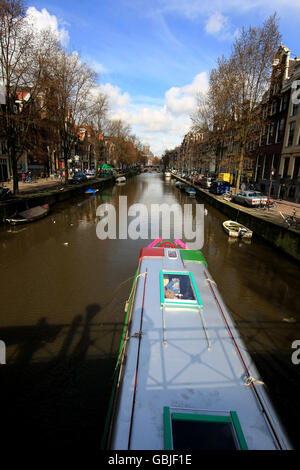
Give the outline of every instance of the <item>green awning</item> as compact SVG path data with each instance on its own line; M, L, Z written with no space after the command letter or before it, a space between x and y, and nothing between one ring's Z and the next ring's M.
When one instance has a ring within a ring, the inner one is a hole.
M114 168L109 165L105 163L105 164L102 165L101 169L104 170L114 170Z

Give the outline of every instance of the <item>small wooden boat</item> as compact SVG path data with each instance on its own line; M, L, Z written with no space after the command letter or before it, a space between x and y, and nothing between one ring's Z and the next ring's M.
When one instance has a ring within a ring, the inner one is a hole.
M186 193L191 197L195 197L196 195L196 189L191 186L186 189Z
M112 384L112 392L101 447L113 450L246 450L291 449L288 438L269 399L267 391L253 363L208 270L203 254L198 250L189 250L179 239L172 243L157 239L140 252L137 269L128 300L125 307L126 316L119 353Z
M94 190L96 189L89 189L85 191L85 194L92 195L96 194L97 191L98 193L98 189Z
M164 175L166 178L170 178L171 176L171 172L165 172Z
M223 227L225 231L230 237L241 238L251 238L253 233L252 231L243 225L237 222L229 220L223 222Z
M184 183L180 181L177 181L175 184L175 186L179 189L181 189L182 186L184 186Z
M121 183L126 182L126 177L124 176L119 176L121 177L117 177L116 180L117 183Z
M27 210L20 212L15 213L15 214L10 217L9 216L5 221L12 225L16 225L28 223L33 222L42 218L48 215L50 208L48 204L44 204L46 205L37 206Z

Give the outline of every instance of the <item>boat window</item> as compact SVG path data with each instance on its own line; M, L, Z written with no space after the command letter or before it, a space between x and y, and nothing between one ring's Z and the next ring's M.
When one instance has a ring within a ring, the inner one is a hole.
M180 272L165 272L161 271L161 303L166 304L178 304L178 303L186 305L202 305L197 289L192 273L188 272L184 273Z
M165 406L164 413L164 424L165 450L238 450L236 449L246 450L247 446L236 412L230 412L225 416L220 416L212 414L182 413L171 413L169 408Z

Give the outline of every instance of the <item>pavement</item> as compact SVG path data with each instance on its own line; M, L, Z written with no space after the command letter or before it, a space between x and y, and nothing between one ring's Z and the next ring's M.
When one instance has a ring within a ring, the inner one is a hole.
M33 194L44 190L55 189L59 189L63 186L63 181L58 178L40 178L38 179L34 179L31 183L19 181L19 194ZM13 192L13 182L11 181L9 182L2 182L1 185L6 188L9 188Z
M300 232L300 204L299 204L285 200L271 198L272 201L274 201L274 206L270 208L264 207L246 207L230 201L236 207L242 207L244 211L246 211L250 213L258 216L270 221L278 223L286 227L291 227ZM290 225L285 219L289 216L293 216L296 217L296 222L294 222ZM224 200L222 196L218 196L219 199Z
M31 183L19 181L19 195L29 194L27 195L32 194L43 191L53 190L57 189L58 190L64 187L64 179L59 178L48 177L50 178L42 178L34 179ZM8 188L13 192L13 182L11 181L9 182L2 182L0 183L3 187ZM104 178L97 178L97 182L100 179L106 179Z

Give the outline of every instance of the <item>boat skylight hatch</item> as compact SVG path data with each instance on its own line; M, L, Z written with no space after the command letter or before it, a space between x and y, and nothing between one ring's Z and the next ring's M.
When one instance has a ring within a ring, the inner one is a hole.
M237 413L232 410L228 416L210 414L184 413L170 412L170 407L164 407L164 428L165 450L247 450L248 448L240 424Z
M160 271L161 299L161 304L167 305L177 304L189 306L202 306L202 304L195 282L192 272L184 272Z

